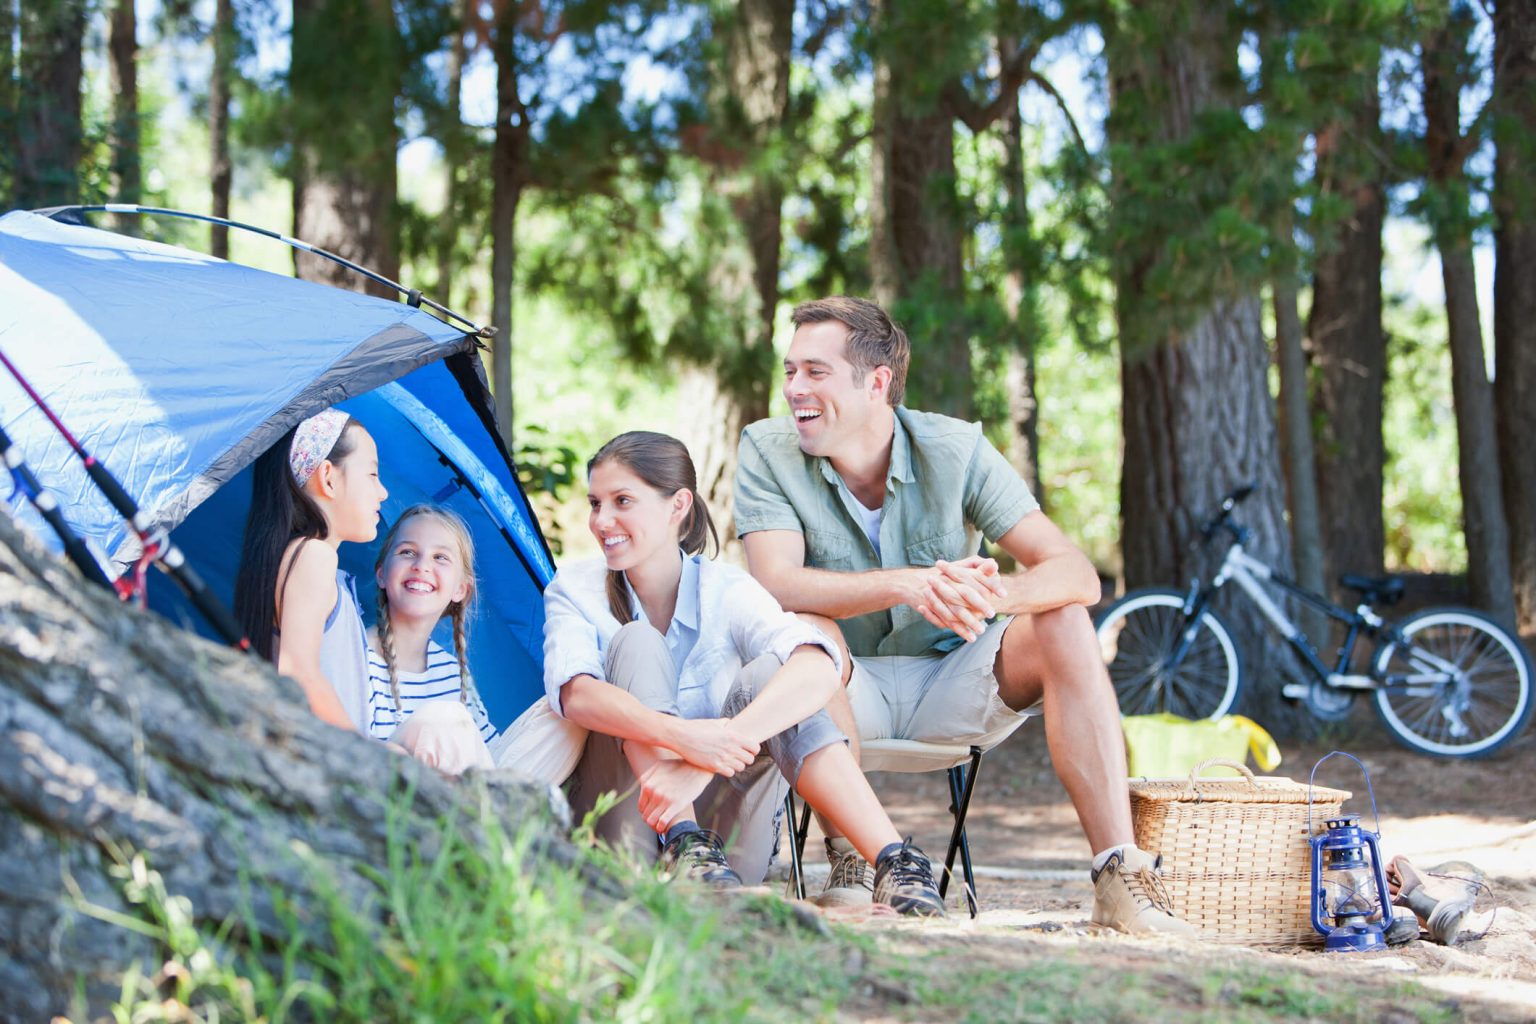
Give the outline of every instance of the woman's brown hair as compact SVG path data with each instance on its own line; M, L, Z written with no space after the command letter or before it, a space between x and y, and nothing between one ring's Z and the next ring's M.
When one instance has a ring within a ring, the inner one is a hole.
M681 525L679 544L685 553L692 555L704 551L707 541L713 544L712 558L720 549L718 533L705 503L697 491L696 470L686 445L669 435L647 431L631 431L617 436L602 446L586 465L589 479L593 470L604 463L614 462L630 470L643 482L665 497L686 489L693 498L687 517ZM610 571L607 580L607 594L612 614L622 625L632 620L626 579L621 571Z

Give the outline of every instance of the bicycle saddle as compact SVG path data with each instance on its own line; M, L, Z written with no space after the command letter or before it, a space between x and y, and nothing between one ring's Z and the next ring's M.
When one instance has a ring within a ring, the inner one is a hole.
M1339 577L1340 586L1359 592L1367 602L1389 605L1397 603L1403 596L1405 587L1404 582L1400 577L1379 577L1348 574L1344 574Z

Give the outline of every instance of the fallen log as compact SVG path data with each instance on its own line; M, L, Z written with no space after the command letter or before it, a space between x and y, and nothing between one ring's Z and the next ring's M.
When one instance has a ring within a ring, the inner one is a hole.
M103 920L100 911L132 914L113 869L132 853L142 853L173 893L188 897L200 921L212 925L229 920L275 935L280 929L273 894L299 907L325 887L361 898L373 886L366 869L384 864L391 827L429 859L450 818L472 842L485 819L515 825L546 821L548 837L535 845L536 856L571 862L562 797L499 771L452 781L364 737L325 725L310 714L297 685L254 657L209 643L88 584L0 514L0 993L0 1020L32 1022L82 1007L94 1018L110 1005L125 966L137 962L153 974L153 944L133 931ZM330 867L321 878L309 866L318 859ZM391 826L385 808L398 809Z

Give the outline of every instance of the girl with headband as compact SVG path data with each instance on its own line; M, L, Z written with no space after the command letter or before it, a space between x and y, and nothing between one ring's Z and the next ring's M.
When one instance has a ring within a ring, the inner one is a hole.
M235 613L256 651L276 664L278 671L299 682L313 712L324 721L345 729L365 731L369 691L366 636L351 577L338 568L338 547L343 542L371 542L377 534L380 506L388 494L380 482L377 446L367 431L349 415L330 408L301 422L258 458L254 468L253 493L236 584Z

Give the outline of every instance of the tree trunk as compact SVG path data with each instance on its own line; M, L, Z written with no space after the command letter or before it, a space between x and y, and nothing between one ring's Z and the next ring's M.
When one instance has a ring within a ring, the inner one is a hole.
M403 68L399 33L389 0L295 0L290 83L293 109L294 171L294 236L396 280L399 266L395 205L397 186L395 103ZM300 278L396 299L398 293L319 256L295 251L295 270Z
M1113 216L1127 218L1118 227L1129 250L1116 262L1117 317L1121 342L1124 449L1121 490L1122 548L1127 586L1183 584L1193 575L1211 572L1211 553L1189 548L1196 526L1235 484L1254 481L1259 487L1238 514L1252 533L1248 550L1286 573L1290 568L1274 407L1267 384L1269 358L1256 291L1241 289L1212 299L1162 336L1149 335L1147 308L1159 301L1145 293L1147 272L1167 256L1167 238L1137 228L1136 204L1160 201L1123 166L1115 168ZM1237 44L1221 7L1190 2L1153 17L1136 11L1105 33L1111 80L1110 142L1131 160L1188 139L1203 112L1232 105ZM1231 602L1227 609L1244 649L1247 678L1255 683L1242 698L1245 709L1278 734L1293 732L1301 718L1279 695L1280 647L1250 603Z
M500 772L449 780L376 742L323 724L310 713L298 686L258 659L210 644L87 584L0 515L0 979L6 985L0 1020L105 1019L122 990L122 971L135 962L151 978L164 960L144 936L101 915L137 920L140 912L125 899L120 861L141 851L175 896L186 898L194 922L211 933L227 923L226 947L286 949L293 921L323 914L327 890L360 907L378 895L377 872L402 845L430 860L442 836L440 821L454 817L465 840L477 842L488 819L510 829L527 820L548 822L549 836L535 854L568 864L574 854L561 838L551 797ZM308 934L309 942L327 942L323 928Z
M116 0L112 8L109 45L114 112L112 138L112 169L113 203L138 204L142 202L142 185L137 70L138 53L135 0ZM136 234L139 218L133 215L122 215L117 222L117 230Z
M1326 593L1315 464L1315 451L1307 388L1306 363L1296 283L1289 274L1277 275L1272 288L1281 397L1281 421L1291 524L1291 536L1298 583L1318 593ZM1327 641L1327 618L1313 609L1292 604L1298 621L1320 652Z
M17 94L15 49L18 24L16 0L0 0L0 206L9 209L13 207L15 182L17 146Z
M874 300L889 312L900 298L901 276L895 245L892 220L891 179L892 140L895 130L891 65L876 52L874 56L871 143L869 178L870 265L871 285ZM877 0L872 5L877 25L885 4Z
M1377 573L1382 570L1385 541L1382 502L1384 451L1382 428L1385 341L1381 318L1382 232L1384 209L1383 175L1371 147L1380 139L1376 65L1373 61L1367 70L1356 76L1341 119L1325 126L1317 135L1316 179L1320 192L1347 202L1350 212L1343 221L1314 234L1318 239L1312 304L1308 324L1312 355L1320 368L1315 399L1321 422L1317 444L1318 489L1323 524L1325 572L1332 578L1343 572Z
M15 204L22 209L80 202L79 169L82 153L81 91L82 51L86 6L83 0L26 0L20 6L17 114L15 149Z
M444 174L444 200L438 226L436 291L439 301L452 307L452 279L454 248L458 233L458 206L459 178L464 157L464 133L461 109L462 77L466 54L467 18L468 8L465 0L459 0L454 6L452 36L446 72L446 100L440 139L443 150Z
M1494 298L1495 375L1494 392L1505 513L1510 537L1510 562L1519 621L1524 630L1536 629L1536 460L1530 457L1531 438L1536 437L1536 0L1500 0L1495 6L1494 136L1496 145L1494 204L1496 216Z
M518 96L518 69L514 47L518 5L506 4L495 28L494 51L496 56L498 104L492 158L492 323L497 331L492 341L492 382L498 423L509 451L513 451L513 294L515 275L515 224L522 191L526 182L529 138L527 112Z
M783 174L787 172L781 160L766 161L762 158L784 128L788 113L794 5L780 0L743 0L730 22L727 48L731 94L745 116L751 145L747 186L735 209L747 242L752 279L753 321L745 340L743 365L731 390L738 408L737 429L768 415L769 382L776 376L773 371L773 335L778 302L782 241Z
M779 297L784 179L792 165L770 156L782 140L788 114L794 5L776 0L748 0L718 14L713 27L725 57L712 104L712 134L719 157L713 172L715 190L728 199L744 245L743 258L722 258L710 273L710 286L728 337L719 338L706 369L684 372L679 393L688 395L690 410L683 432L699 474L699 488L729 545L735 545L731 517L737 445L742 428L768 415L772 381L776 379L773 337Z
M229 144L229 126L232 80L237 41L232 0L216 0L213 40L214 57L209 92L210 178L212 216L229 219L232 182L232 166ZM216 258L227 259L229 255L228 229L216 224L211 226L210 251Z
M880 165L874 200L888 205L879 215L884 251L877 257L895 264L877 268L877 292L894 270L897 299L891 312L904 322L915 348L922 354L908 387L912 406L965 418L971 416L973 392L969 326L963 279L961 224L954 157L954 119L942 100L943 81L913 56L924 52L924 33L930 26L931 11L916 0L878 0L875 9L879 28L876 33L877 95L877 145Z
M1474 604L1509 625L1514 625L1513 595L1508 562L1509 538L1503 509L1492 389L1487 374L1472 249L1472 227L1467 208L1467 181L1464 166L1471 144L1460 132L1460 102L1464 83L1458 66L1466 51L1470 26L1456 14L1446 10L1447 23L1429 34L1422 46L1423 95L1428 179L1439 200L1432 205L1431 224L1440 255L1448 321L1464 528L1468 554L1468 591Z
M1004 155L1002 182L1005 195L1004 248L1007 271L1003 286L1005 307L1012 335L1008 345L1007 394L1010 430L1009 461L1043 505L1045 495L1040 484L1039 449L1039 414L1035 383L1035 345L1040 329L1035 249L1028 206L1028 187L1022 135L1022 117L1016 95L1007 105L999 126ZM1009 53L1017 48L1016 40L999 40L1000 53Z

